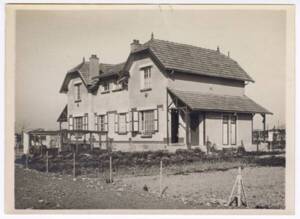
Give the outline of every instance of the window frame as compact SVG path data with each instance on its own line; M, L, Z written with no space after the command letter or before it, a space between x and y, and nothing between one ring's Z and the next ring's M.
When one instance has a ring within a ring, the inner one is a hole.
M82 83L80 82L78 82L74 84L75 90L75 102L80 102L81 100L81 89Z
M230 145L237 145L237 115L231 115L230 118ZM234 133L235 133L234 140L234 144L233 142L232 135L233 131L232 130L233 124L234 124L235 124ZM232 122L234 121L234 123Z
M74 130L83 130L83 116L75 116L77 117L73 117L74 123L73 121L73 126Z
M142 83L141 84L141 89L142 91L147 90L151 90L152 88L152 67L150 64L149 66L145 66L139 69L142 71L141 78Z
M156 113L154 109L150 109L152 110L146 110L140 111L140 119L141 117L140 126L140 131L143 135L150 136L154 133L155 133L155 113ZM150 126L150 130L149 128Z
M126 134L127 132L127 113L119 113L118 116L118 134ZM121 116L124 116L124 130L121 129Z
M229 129L230 115L226 114L223 114L222 117L222 144L225 145L229 145ZM227 128L226 130L227 134L226 132L227 137L226 138L226 142L224 142L224 136L225 138L224 134L225 134L224 126L225 124ZM225 121L225 117L227 118Z

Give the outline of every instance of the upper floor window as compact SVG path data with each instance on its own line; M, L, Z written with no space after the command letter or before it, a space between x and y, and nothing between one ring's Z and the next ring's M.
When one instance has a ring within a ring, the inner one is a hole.
M80 101L81 99L81 83L76 83L75 86L75 101Z
M142 76L142 89L147 89L151 88L152 85L151 80L151 66L147 66L147 67L142 68L143 73Z

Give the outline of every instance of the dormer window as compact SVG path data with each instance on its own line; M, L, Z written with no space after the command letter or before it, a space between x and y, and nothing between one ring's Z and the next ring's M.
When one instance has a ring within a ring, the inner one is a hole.
M109 91L109 82L105 82L104 84L103 82L103 91L106 92L104 91Z
M109 81L106 81L102 83L101 93L103 94L111 92L110 91L110 85Z

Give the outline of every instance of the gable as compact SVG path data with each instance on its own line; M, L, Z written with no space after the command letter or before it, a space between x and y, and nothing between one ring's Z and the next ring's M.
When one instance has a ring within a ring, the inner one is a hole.
M87 88L87 85L85 81L82 77L79 72L75 71L77 72L68 72L64 79L64 80L60 89L60 93L67 93L69 89L69 84L71 80L78 78L82 81L86 88Z

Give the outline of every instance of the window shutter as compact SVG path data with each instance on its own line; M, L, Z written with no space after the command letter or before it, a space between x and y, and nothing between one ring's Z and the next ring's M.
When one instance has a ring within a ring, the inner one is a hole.
M118 113L115 113L115 133L118 133L118 129L119 125L118 123L119 123L118 119L119 117Z
M139 116L138 121L138 131L140 132L144 131L142 129L142 112L138 112L138 118Z
M84 120L84 130L88 130L88 113L85 113Z
M73 118L71 114L69 117L69 130L73 130Z
M104 131L108 131L108 116L106 113L104 116Z
M131 126L132 122L131 124L132 117L131 119L132 115L131 111L130 111L126 113L126 121L127 127L126 128L126 132L130 132L131 130Z
M99 131L98 130L98 120L97 113L94 113L95 125L95 130Z
M141 70L140 79L140 88L143 89L144 89L144 74L145 74L143 69Z
M157 110L154 110L154 131L156 131L157 132L159 128L159 109L155 109Z
M139 130L139 116L138 111L132 111L132 131L134 132L138 132Z

